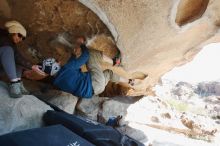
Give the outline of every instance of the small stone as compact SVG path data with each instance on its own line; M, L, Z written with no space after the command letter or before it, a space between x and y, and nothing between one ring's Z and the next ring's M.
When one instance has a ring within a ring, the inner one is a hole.
M160 121L158 120L160 119L154 116L152 116L151 119L152 122L159 123Z
M171 115L168 113L164 113L160 115L164 118L171 119Z

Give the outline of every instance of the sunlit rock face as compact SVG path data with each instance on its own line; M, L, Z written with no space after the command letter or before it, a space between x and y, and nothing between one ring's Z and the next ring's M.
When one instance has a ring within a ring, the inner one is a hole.
M97 14L106 24L111 31L123 55L123 63L127 70L131 72L138 70L149 74L149 77L145 81L145 86L153 85L158 81L159 77L174 67L187 62L193 58L196 53L201 49L204 44L219 41L218 25L219 23L219 1L215 0L162 0L129 0L125 1L119 0L115 1L101 0L79 0L85 5L98 13ZM109 21L105 21L107 16ZM100 13L101 10L104 13Z
M110 0L52 0L22 0L18 1L10 0L3 0L0 6L1 26L6 20L15 19L24 24L28 31L28 37L25 45L20 47L24 50L24 55L33 62L37 62L45 57L56 55L57 50L52 49L48 44L48 41L60 33L67 32L74 36L83 35L90 37L96 34L102 34L109 35L113 37L122 53L123 59L123 65L128 72L141 71L144 73L148 73L149 77L144 80L143 87L146 88L155 84L163 74L170 70L174 67L187 62L193 58L196 53L206 44L219 41L220 37L218 32L218 28L220 23L220 1L216 0L128 0L124 1L120 0L108 1ZM30 48L25 50L24 48Z

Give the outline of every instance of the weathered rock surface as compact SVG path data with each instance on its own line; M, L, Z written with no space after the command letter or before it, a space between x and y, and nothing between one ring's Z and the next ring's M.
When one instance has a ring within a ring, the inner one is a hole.
M212 82L201 82L197 84L192 84L184 82L172 83L171 81L169 82L164 82L160 87L159 85L155 87L156 93L157 96L164 99L169 101L170 104L174 106L177 110L184 111L189 111L196 114L207 116L214 119L218 124L219 122L220 110L219 102L220 104L219 97L219 89L220 83L216 81Z
M149 77L142 83L145 89L149 86L154 85L162 75L174 67L190 60L205 44L218 41L220 40L217 32L220 20L219 13L219 2L215 0L195 0L191 1L187 0L173 1L167 0L163 1L157 0L124 1L88 0L71 1L69 0L65 1L57 0L52 3L49 1L34 1L29 0L24 2L17 3L10 0L2 2L5 7L1 9L1 17L5 19L15 19L21 21L27 28L29 32L29 36L26 41L26 45L22 45L23 55L33 62L38 62L44 58L50 56L59 56L59 51L53 49L47 44L51 39L63 32L69 32L74 40L74 36L83 35L90 37L96 34L104 34L110 36L112 35L123 55L123 64L127 71L131 73L135 71L140 71L144 73L148 73ZM181 27L177 25L183 25L188 24ZM88 8L92 10L91 12Z
M177 134L181 134L187 136L192 137L196 139L208 141L212 141L213 145L216 141L218 144L219 130L220 127L208 116L202 116L194 114L187 112L181 112L177 111L172 107L170 103L166 102L160 98L156 97L152 97L148 96L149 97L144 97L136 103L130 105L128 109L127 108L127 113L125 119L129 124L128 125L132 128L140 130L137 134L140 138L142 134L145 135L145 138L148 138L150 140L147 142L156 143L162 141L163 144L170 143L170 145L185 145L187 142L183 140L184 138L180 138L184 141L173 141L171 137L178 137ZM176 133L172 136L165 136L165 131ZM125 130L125 134L132 135L132 129L130 132ZM141 140L144 142L144 136ZM152 116L156 120L152 120ZM153 130L154 127L158 130ZM159 131L163 129L163 132ZM166 137L164 140L164 136Z
M64 92L57 90L48 90L48 91L44 93L45 92L41 93L43 92L34 93L34 95L43 99L54 105L55 105L66 112L72 114L74 114L75 110L75 107L77 103L78 99L78 97L72 95L72 94Z
M145 86L153 85L158 81L159 77L174 67L190 60L205 44L213 42L219 41L218 25L219 19L219 1L214 0L210 1L206 0L186 0L174 1L166 0L162 1L158 0L142 0L136 1L130 0L126 1L88 0L78 0L81 2L92 10L100 17L110 30L115 38L118 46L122 52L123 56L123 63L127 70L131 72L138 70L149 74L149 76L145 81ZM178 26L177 23L188 24L181 27Z
M82 34L89 37L99 34L103 34L114 38L114 39L122 53L123 59L123 65L128 72L132 73L136 71L140 71L144 73L148 73L149 77L143 82L143 87L146 88L157 83L160 77L175 66L182 64L192 59L195 54L206 44L220 40L220 36L218 32L220 21L220 8L219 1L215 0L181 0L177 1L163 0L147 0L132 1L134 0L122 1L92 0L81 0L77 1L68 0L64 1L60 0L51 1L47 0L34 1L30 0L15 2L11 0L4 0L1 4L0 14L1 20L0 25L4 24L5 20L11 19L15 19L24 24L28 31L28 37L25 45L20 46L23 51L23 55L30 60L35 63L49 56L59 56L59 51L53 49L47 44L51 39L61 33L66 32L70 33L73 40L74 37Z
M26 87L31 93L31 94L52 104L58 107L62 110L63 110L68 113L73 114L74 114L76 105L79 98L69 93L64 92L56 89L51 85L50 84L38 81L23 80L26 86Z
M83 116L85 116L93 120L97 120L98 113L102 103L105 99L106 98L101 98L97 96L93 96L92 98L88 99L80 99L78 103L77 102L76 110L77 108L77 113Z
M8 93L8 87L5 83L1 82L0 83L0 111L0 134L3 134L15 131L23 130L27 129L40 127L43 126L42 115L48 110L52 110L50 107L35 97L31 95L24 95L23 97L15 99L10 97Z
M120 120L120 127L116 128L120 131L146 144L146 145L153 144L161 145L164 144L174 145L178 145L182 146L188 143L195 144L197 143L206 144L205 140L206 141L212 141L212 144L219 144L215 141L219 138L218 137L220 127L209 117L205 116L200 116L195 114L191 114L187 112L182 112L176 111L172 105L157 97L146 96L141 99L137 99L126 97L119 97L111 99L105 100L100 100L100 98L96 97L93 99L84 99L79 103L77 108L80 112L77 114L83 115L90 118L94 120L100 120L104 123L108 121L109 118L115 117L119 115L123 115L123 119ZM186 136L204 140L205 141L200 141L191 139L187 139ZM173 137L177 138L184 141L173 141ZM169 135L168 132L172 132Z

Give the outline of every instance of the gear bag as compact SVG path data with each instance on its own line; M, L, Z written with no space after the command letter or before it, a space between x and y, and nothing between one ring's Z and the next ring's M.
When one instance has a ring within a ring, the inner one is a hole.
M43 118L46 124L51 125L57 124L61 124L70 130L97 146L144 146L143 144L131 138L126 135L121 134L119 131L109 126L92 121L79 116L69 114L64 112L60 112L48 110L44 115Z
M55 126L51 126L42 128L38 128L27 130L11 133L4 135L0 136L0 145L3 146L95 146L83 138L74 133L63 126L61 125L53 125Z

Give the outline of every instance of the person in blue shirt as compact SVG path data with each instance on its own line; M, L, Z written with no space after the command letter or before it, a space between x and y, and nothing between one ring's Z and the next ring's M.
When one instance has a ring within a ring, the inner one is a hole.
M76 41L78 42L75 48L73 49L71 58L68 61L59 71L56 75L54 79L53 84L61 90L72 94L78 97L85 98L91 98L94 94L98 95L104 91L105 87L109 81L110 80L117 80L117 76L113 74L112 70L107 70L103 71L100 65L100 61L102 60L102 53L98 51L92 50L88 51L88 49L84 43L84 38L80 38ZM86 72L82 72L81 70L81 66L85 64L87 64L88 70L90 71Z

